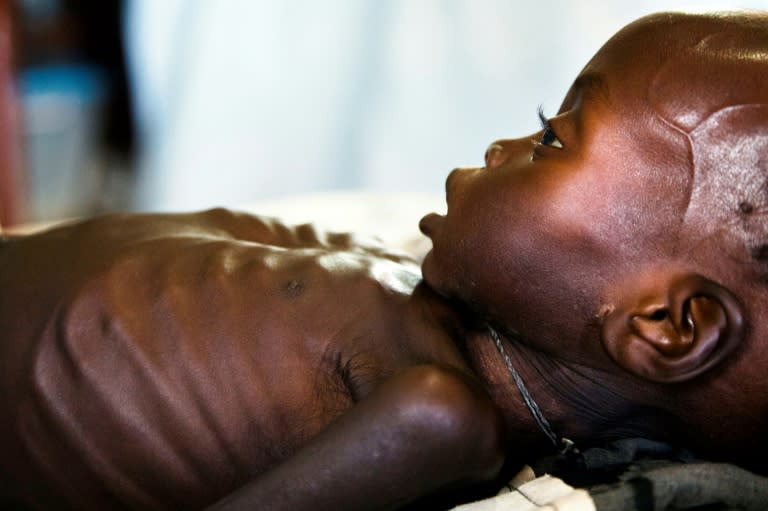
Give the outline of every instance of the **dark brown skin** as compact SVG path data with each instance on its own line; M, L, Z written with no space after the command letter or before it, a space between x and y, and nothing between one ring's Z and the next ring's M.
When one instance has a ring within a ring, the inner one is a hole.
M615 35L585 68L545 133L491 144L483 168L454 170L447 182L448 215L427 215L420 228L434 243L422 266L424 282L408 257L344 235L324 235L307 226L286 228L275 221L217 210L191 215L118 215L96 219L33 236L5 239L0 246L0 406L1 496L45 509L195 509L216 503L211 509L396 509L473 496L471 489L498 478L503 464L513 468L548 449L488 335L486 321L504 333L504 345L554 429L580 443L637 435L683 443L718 457L756 465L768 452L762 436L768 416L764 306L768 239L761 214L766 211L764 157L768 153L767 18L705 18L661 15L640 20ZM712 59L727 47L731 59Z
M276 222L215 210L195 215L111 216L5 243L2 254L2 288L15 293L4 293L0 320L6 341L2 345L3 377L3 410L3 451L15 454L4 460L4 476L17 479L26 497L58 510L65 501L77 509L139 508L200 508L256 478L252 491L261 496L261 509L302 509L298 499L309 498L322 507L375 508L368 500L382 484L397 493L380 495L384 507L414 499L442 487L494 476L503 458L501 426L494 407L459 350L464 328L454 310L419 282L418 266L405 257L342 235L323 236L307 225L290 230ZM301 474L308 470L313 487L302 488ZM375 460L376 470L360 470Z
M456 169L447 180L448 215L427 215L421 226L435 246L422 265L425 280L440 293L466 303L527 347L548 355L546 368L536 372L547 381L533 395L553 399L543 407L565 435L584 439L630 432L686 442L706 452L766 468L763 457L768 449L760 434L768 421L765 326L766 191L768 140L768 21L765 14L736 17L695 17L659 15L638 20L614 36L583 69L551 123L551 132L532 146L530 137L497 141L488 148L485 168ZM526 361L542 363L529 352Z

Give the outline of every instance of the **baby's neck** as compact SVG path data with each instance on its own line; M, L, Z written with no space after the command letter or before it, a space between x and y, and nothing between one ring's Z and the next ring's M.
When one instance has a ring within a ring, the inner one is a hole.
M589 367L546 354L521 341L512 339L500 332L502 347L557 437L569 438L578 443L593 443L620 437L641 437L665 440L664 433L670 430L671 418L663 411L664 405L650 401L646 387L620 371L613 372ZM532 455L552 451L552 443L534 418L512 376L485 323L459 305L447 302L424 285L414 289L413 301L421 311L416 315L421 318L429 317L432 328L453 339L466 363L481 381L504 418L512 447L524 446Z
M501 336L502 346L529 393L556 436L569 438L578 443L594 443L604 439L633 436L659 437L658 422L644 419L647 407L638 404L637 397L626 391L627 381L621 377L586 367L569 364L535 350L522 343ZM466 342L470 364L484 382L492 398L504 415L513 444L530 445L533 451L552 450L552 443L533 415L492 337L485 329L468 333Z

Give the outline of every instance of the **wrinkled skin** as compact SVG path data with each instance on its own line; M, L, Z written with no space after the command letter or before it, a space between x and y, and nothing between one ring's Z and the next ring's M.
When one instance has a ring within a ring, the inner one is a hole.
M552 448L529 414L487 332L486 323L495 325L530 391L557 432L582 444L626 436L643 436L687 444L717 456L748 462L768 453L758 434L767 425L764 328L760 314L766 292L748 279L755 272L737 239L758 240L753 213L764 206L729 179L718 180L712 161L729 157L717 143L732 133L751 133L728 167L750 176L749 154L763 154L762 109L767 96L762 80L746 80L731 98L728 79L710 80L691 96L689 79L710 71L717 44L739 49L750 22L766 33L766 17L735 21L664 15L642 19L619 32L586 66L547 129L532 136L492 143L483 168L453 170L447 181L447 215L426 215L420 228L434 242L422 265L424 282L410 258L349 236L319 233L307 226L288 228L273 220L215 210L191 215L113 215L36 235L4 239L0 248L0 389L1 497L45 509L197 509L388 509L441 507L492 491L505 472ZM767 64L765 42L734 59L746 71ZM740 224L728 220L733 210L741 211Z

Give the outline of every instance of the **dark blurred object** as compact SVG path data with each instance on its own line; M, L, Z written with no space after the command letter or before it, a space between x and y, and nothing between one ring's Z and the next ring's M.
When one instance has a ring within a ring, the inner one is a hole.
M122 38L122 2L98 0L18 0L16 14L18 44L17 67L25 155L22 220L30 221L85 215L111 209L118 209L129 200L131 174L134 144L133 125Z
M24 68L52 65L75 64L92 66L102 72L107 80L108 96L104 112L103 142L110 149L124 156L132 156L134 140L131 104L126 71L122 33L122 20L123 4L122 0L19 0L19 33L20 43L19 67Z

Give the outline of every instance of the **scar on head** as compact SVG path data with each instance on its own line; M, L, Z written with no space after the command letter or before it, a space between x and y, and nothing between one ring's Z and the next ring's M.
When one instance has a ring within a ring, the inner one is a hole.
M596 317L601 320L605 318L608 315L612 313L615 309L615 305L611 304L604 304L599 307Z

